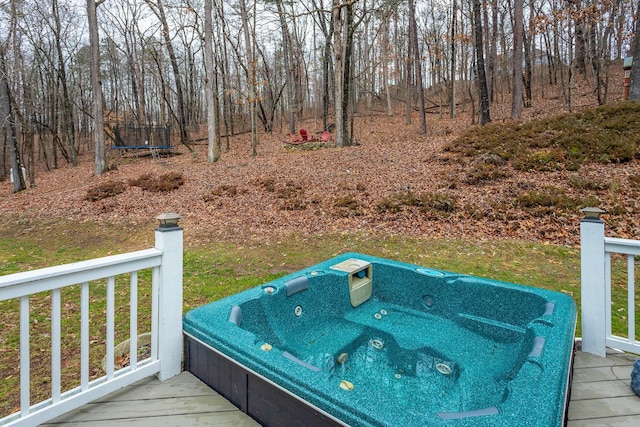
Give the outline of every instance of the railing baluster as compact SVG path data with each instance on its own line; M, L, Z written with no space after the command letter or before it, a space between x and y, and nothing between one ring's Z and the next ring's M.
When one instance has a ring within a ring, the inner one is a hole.
M51 328L51 395L53 403L60 401L61 389L61 292L60 288L52 290Z
M611 336L612 332L611 309L612 294L611 291L611 252L605 252L604 260L605 260L604 272L605 274L605 315L605 325L606 337Z
M81 334L81 390L85 391L88 389L89 379L89 339L90 341L89 332L89 285L88 281L81 284L81 329L80 336Z
M115 276L111 276L107 278L106 299L106 362L107 379L109 380L114 377L114 352L115 308Z
M628 339L630 344L633 344L635 340L635 270L635 255L628 255L627 259L628 267L627 265L628 275L627 281L628 293Z
M30 406L30 337L29 324L30 320L29 307L29 296L24 296L20 298L20 398L21 412L23 416L29 414Z
M137 326L138 318L138 302L137 298L138 294L138 271L133 271L130 276L130 362L130 369L134 371L137 367L138 356L137 351L137 342L138 330Z
M151 342L151 356L152 360L158 360L158 336L159 332L158 328L159 322L158 305L159 307L159 293L160 271L159 267L154 267L152 271L152 310L151 329L152 333Z

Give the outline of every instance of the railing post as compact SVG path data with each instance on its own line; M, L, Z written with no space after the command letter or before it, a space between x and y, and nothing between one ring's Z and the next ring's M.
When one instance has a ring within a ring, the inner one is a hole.
M605 298L605 260L604 221L600 218L600 214L605 212L599 209L587 207L581 210L585 215L580 224L581 260L581 296L582 338L582 351L606 358L606 306L607 302Z
M159 271L158 338L158 357L160 361L160 371L157 375L161 382L180 373L181 369L183 344L182 331L183 283L183 230L177 224L181 216L174 214L163 214L157 217L161 225L155 229L155 248L163 251L162 262Z

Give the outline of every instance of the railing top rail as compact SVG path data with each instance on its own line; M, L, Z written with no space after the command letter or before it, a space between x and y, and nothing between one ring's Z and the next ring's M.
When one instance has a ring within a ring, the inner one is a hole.
M614 253L618 253L630 255L640 255L640 241L636 240L608 237L604 237L605 245L605 252Z
M72 263L35 270L17 273L0 277L0 301L28 295L61 287L99 279L142 269L155 267L160 265L163 252L154 248Z

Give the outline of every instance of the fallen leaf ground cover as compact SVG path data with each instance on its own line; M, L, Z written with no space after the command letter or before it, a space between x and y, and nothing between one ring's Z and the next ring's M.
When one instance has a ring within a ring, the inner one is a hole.
M467 136L446 130L468 128L461 119L438 119L426 135L419 135L399 117L367 116L358 120L359 145L343 148L327 145L311 150L281 143L284 136L277 133L262 135L257 156L251 156L247 135L234 136L230 152L224 152L220 162L208 164L204 145L194 146L193 153L181 146L174 155L162 158L110 156L109 162L116 168L100 177L92 177L92 163L85 161L75 168L65 167L39 175L36 187L13 195L9 183L0 183L0 215L16 214L39 218L60 218L101 223L148 223L160 212L171 211L184 215L183 224L191 242L195 244L218 238L261 239L291 234L312 235L338 232L352 233L399 234L432 238L500 238L523 239L573 245L578 243L579 210L588 205L596 205L607 210L608 231L620 237L638 236L638 197L640 193L640 168L636 156L638 140L626 143L632 155L624 161L600 158L575 164L561 153L571 153L572 146L561 152L555 147L527 148L526 154L508 154L505 147L474 146ZM168 191L152 191L143 185L135 185L142 178L157 177L171 174L180 184ZM115 192L104 199L90 195L101 185ZM508 144L524 152L528 142L524 138L521 144ZM502 138L513 139L518 128ZM493 129L508 126L496 124Z

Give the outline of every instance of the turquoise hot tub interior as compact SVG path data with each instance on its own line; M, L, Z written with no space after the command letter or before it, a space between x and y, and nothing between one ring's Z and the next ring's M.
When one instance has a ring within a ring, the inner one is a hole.
M336 422L351 425L557 426L564 423L570 380L576 313L574 301L566 294L431 269L354 253L348 253L266 284L192 310L184 318L184 330L186 335L245 368L275 387L286 391Z

